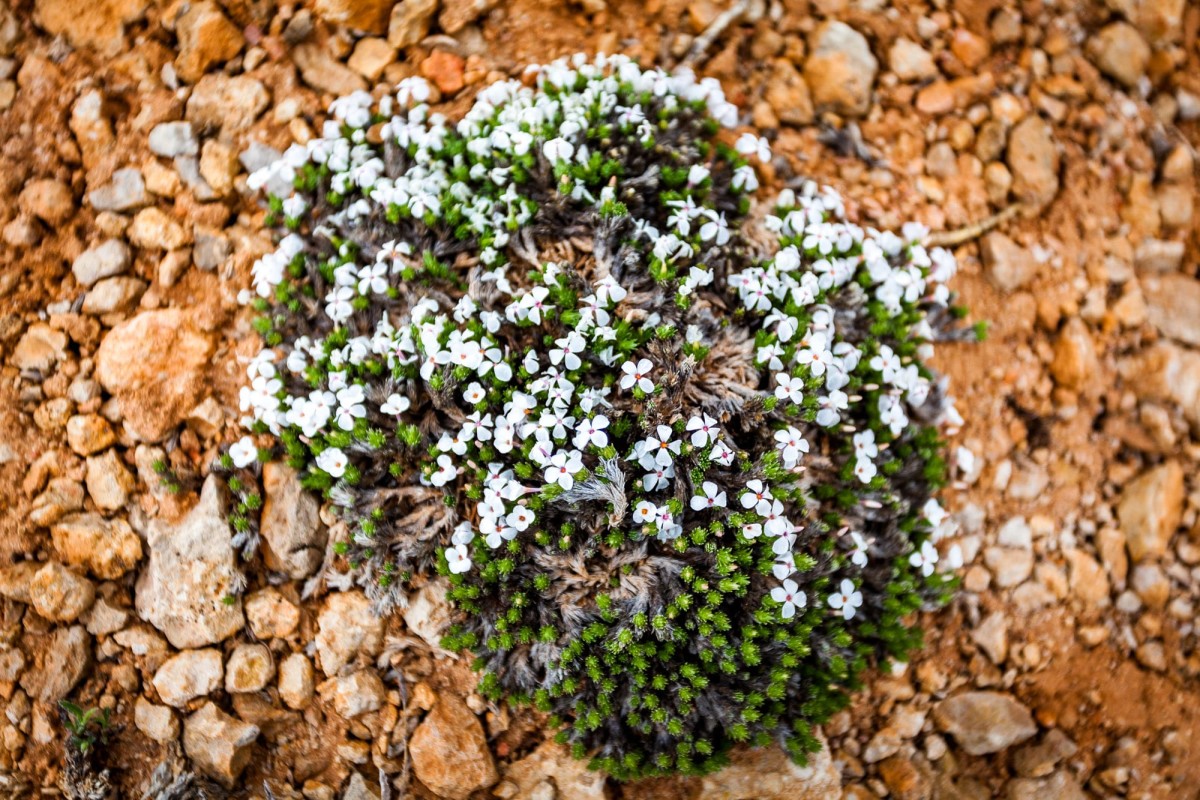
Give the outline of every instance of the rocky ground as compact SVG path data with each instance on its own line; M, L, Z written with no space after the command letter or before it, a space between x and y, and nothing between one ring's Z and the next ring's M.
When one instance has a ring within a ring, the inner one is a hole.
M0 796L54 796L73 784L58 699L111 711L112 730L96 752L121 797L245 796L259 798L802 798L1191 798L1200 792L1200 641L1193 621L1200 596L1200 312L1194 145L1200 141L1200 7L1177 0L939 0L888 5L884 0L403 0L311 1L0 0L0 582ZM909 664L875 675L824 731L830 747L803 770L772 751L739 753L732 768L703 780L659 780L617 787L563 756L534 715L485 704L475 693L466 660L437 646L447 611L436 586L424 587L401 617L380 621L325 561L340 532L283 468L268 469L263 551L247 563L234 551L206 465L238 433L237 390L255 336L234 298L268 242L246 174L315 131L330 97L420 73L435 83L448 113L463 109L477 86L563 54L600 49L667 66L692 57L775 142L774 181L802 173L838 186L859 222L892 227L915 217L937 231L960 231L958 292L991 330L985 344L944 346L939 356L967 421L958 441L963 474L948 494L967 560L959 600L925 620L929 647ZM742 13L697 57L696 39L733 6ZM960 230L1006 211L994 230Z

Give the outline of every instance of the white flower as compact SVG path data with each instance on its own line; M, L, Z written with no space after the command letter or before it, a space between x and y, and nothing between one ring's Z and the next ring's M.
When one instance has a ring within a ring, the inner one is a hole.
M639 501L633 512L633 519L639 524L646 524L652 522L656 517L658 509L654 503L646 500Z
M550 460L550 464L545 471L545 479L547 483L556 484L564 490L570 490L574 485L574 475L583 469L581 454L575 450L570 451L560 451L554 454Z
M830 608L840 611L843 618L848 621L854 617L857 609L862 606L863 598L861 592L857 591L853 582L849 579L842 579L839 590L828 598L828 604Z
M703 494L691 497L690 503L692 510L697 511L714 508L722 508L726 507L726 493L720 490L716 483L709 481L705 481L702 485Z
M656 435L649 437L643 441L644 455L650 457L654 463L660 466L667 466L673 464L673 456L678 455L680 451L680 442L672 440L673 431L669 426L659 425L656 429Z
M796 466L801 456L809 451L809 445L799 430L792 426L775 432L776 449L780 451L784 467L790 469Z
M775 396L779 399L785 399L794 404L799 404L803 401L804 379L799 377L795 377L783 372L781 372L776 375L777 386L775 390Z
M329 447L316 456L316 463L317 467L335 478L343 477L348 461L344 452L340 448Z
M245 436L230 446L228 452L236 468L243 468L254 462L257 458L257 449L251 437Z
M517 531L524 531L532 524L535 519L535 515L533 511L526 507L518 504L507 516L506 523Z
M471 382L463 392L463 398L469 405L474 405L480 402L486 397L486 393L480 383L476 382Z
M768 141L763 137L757 137L753 134L748 132L742 134L735 144L735 148L740 155L747 156L755 155L764 163L769 161L771 157L771 151Z
M605 430L609 425L608 417L600 413L591 418L583 420L576 429L576 435L573 442L576 448L582 449L590 445L601 448L605 447L608 443L608 437Z
M869 544L859 532L851 532L850 535L855 548L851 552L851 562L855 565L861 568L866 568L868 561L868 552Z
M877 469L874 463L868 459L860 458L855 461L854 473L863 484L869 484L877 474Z
M545 142L543 146L543 153L550 162L566 161L570 160L575 151L574 145L562 138L555 138Z
M754 508L758 514L763 515L769 512L771 506L770 502L773 498L769 487L760 480L755 479L747 482L747 491L740 496L740 501L743 508L748 509Z
M659 466L653 463L651 467L643 477L642 482L644 490L648 492L653 491L658 491L666 488L669 484L670 480L675 477L674 465Z
M430 482L433 486L438 487L444 486L452 480L457 474L457 470L450 456L444 454L437 457L437 469L430 477Z
M941 525L948 515L936 499L930 498L924 505L922 509L922 514L932 527L936 528Z
M805 593L799 590L798 585L792 579L784 579L781 586L773 588L770 595L774 601L782 605L781 615L785 620L793 617L797 608L805 608L807 604L807 598Z
M923 542L920 550L911 554L909 558L909 563L914 567L919 568L924 576L928 577L932 575L939 557L938 551L931 541L927 540Z
M705 413L703 416L692 416L687 423L686 430L693 432L690 441L694 447L703 447L716 438L718 430L717 421Z
M620 389L629 390L636 384L644 393L651 394L654 390L654 384L647 376L652 370L654 365L648 358L642 358L638 362L626 361L621 368L624 374L620 381Z
M399 394L392 393L380 407L381 413L397 416L408 410L411 406L411 401L406 397Z
M868 429L853 435L853 443L855 452L857 459L872 459L878 455L878 447L875 440L875 434L873 430Z
M713 461L724 466L730 466L733 462L735 454L724 442L719 441L714 444L711 453L711 457Z
M472 562L465 544L458 544L446 549L445 553L448 563L449 570L453 574L462 574L469 570L472 566Z

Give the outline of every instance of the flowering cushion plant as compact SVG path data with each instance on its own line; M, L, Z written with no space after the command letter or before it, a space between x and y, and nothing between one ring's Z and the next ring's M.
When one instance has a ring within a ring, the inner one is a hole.
M797 761L819 746L812 728L840 706L858 671L874 657L903 655L920 640L911 613L945 597L950 581L936 570L945 515L933 496L946 477L940 429L958 418L926 360L934 339L958 334L944 282L956 266L949 252L923 246L924 228L884 233L847 222L839 195L806 181L784 191L764 214L751 204L770 145L754 134L721 133L739 117L715 81L643 69L623 57L572 58L487 87L457 124L430 110L428 85L413 77L379 98L362 92L335 101L321 138L294 147L251 181L272 191L270 220L282 234L277 250L257 262L244 300L255 306L266 347L251 364L241 403L254 432L222 457L243 500L233 517L244 544L253 545L257 496L246 490L269 433L310 489L322 491L352 532L338 549L381 612L403 603L412 581L444 575L459 618L445 645L475 652L484 695L528 702L548 713L576 754L618 777L713 771L734 743L781 744Z

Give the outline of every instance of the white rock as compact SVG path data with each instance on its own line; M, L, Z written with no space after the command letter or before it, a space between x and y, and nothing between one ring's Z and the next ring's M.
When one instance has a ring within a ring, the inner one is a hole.
M149 563L140 576L136 588L136 607L140 617L161 630L176 648L194 648L219 642L241 629L243 622L242 602L235 590L237 568L231 539L232 531L224 517L217 477L210 475L203 487L199 502L177 527L154 519L147 532L147 543L150 550Z
M73 263L72 271L77 281L84 286L91 286L101 279L121 274L127 270L131 262L130 250L124 242L113 238L80 254Z
M171 708L152 703L140 696L135 703L134 710L134 724L140 731L153 740L164 744L175 740L179 737L180 729L180 723Z
M278 670L279 675L278 686L280 697L289 708L299 710L305 708L311 702L315 687L314 671L310 660L301 653L292 653L280 663Z
M200 650L186 650L167 660L157 671L152 682L162 701L176 708L183 708L193 699L206 696L221 688L224 672L221 652L210 647Z
M318 632L315 639L315 645L320 661L322 671L328 676L335 675L361 653L370 656L376 655L382 646L384 623L373 611L365 595L358 591L331 594L318 618Z

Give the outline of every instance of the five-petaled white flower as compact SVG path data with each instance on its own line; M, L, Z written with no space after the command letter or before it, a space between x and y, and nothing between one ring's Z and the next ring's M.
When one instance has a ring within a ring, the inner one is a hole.
M668 425L657 425L656 434L645 439L643 443L645 455L651 457L655 463L661 466L667 466L673 464L673 456L678 455L680 451L680 442L672 440L673 431Z
M654 521L658 510L657 505L647 500L643 500L638 503L633 512L634 521L640 524L647 524Z
M691 443L694 447L704 447L711 441L715 440L718 432L718 422L707 414L693 416L688 420L686 429L692 432Z
M583 465L580 453L573 450L571 451L559 451L551 457L549 466L545 469L545 476L546 482L556 484L564 490L570 490L574 485L574 475L583 469Z
M555 138L545 142L543 146L543 153L547 159L552 162L565 161L570 160L576 150L573 145L565 139L561 138Z
M776 447L780 452L784 467L790 469L796 466L802 455L809 452L809 444L800 431L791 425L786 428L776 431L774 436Z
M411 401L406 397L399 394L392 393L380 407L380 411L385 414L392 415L398 415L408 410L411 406Z
M695 511L714 508L723 508L727 506L726 497L726 492L720 490L716 483L709 481L705 481L702 485L702 490L703 494L693 496L690 501L691 508Z
M330 447L322 451L316 458L316 466L336 479L342 477L348 464L348 460L344 452L340 448Z
M228 452L236 468L243 468L254 462L257 458L258 454L257 449L252 439L248 436L244 436L231 446Z
M803 391L805 387L803 378L799 377L794 377L785 372L781 372L776 375L777 386L775 390L775 396L779 399L785 399L794 404L800 404L803 400Z
M833 609L841 612L842 617L847 621L855 617L856 609L862 606L863 598L861 592L856 589L852 579L842 579L838 591L828 597L828 605Z
M911 554L908 561L911 565L920 569L923 576L928 577L932 575L939 558L939 554L936 548L931 541L927 540L922 543L920 550Z
M793 617L797 608L805 608L807 604L806 592L800 591L797 584L791 578L783 580L781 586L773 588L770 595L774 601L782 605L781 615L785 620Z
M469 570L472 566L472 562L465 544L458 544L446 549L445 554L447 559L449 571L453 574L461 574Z
M648 358L642 358L638 362L630 361L623 363L621 369L624 374L620 381L620 386L624 391L636 386L649 395L655 388L653 383L647 376L652 370L654 365Z
M610 423L606 415L598 414L593 417L580 422L576 429L576 435L573 442L576 447L581 449L589 445L602 448L608 444L608 437L605 430Z

